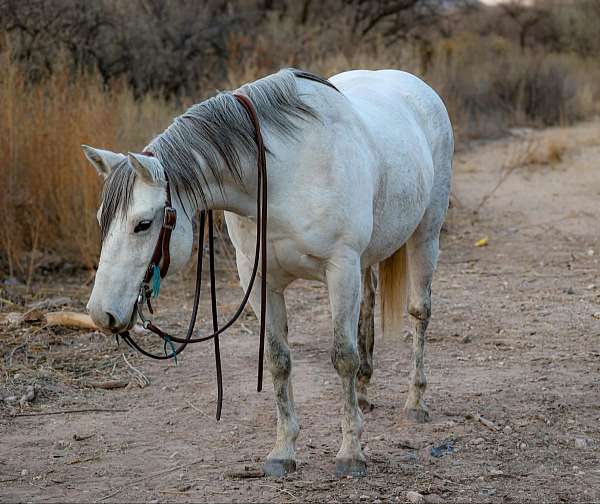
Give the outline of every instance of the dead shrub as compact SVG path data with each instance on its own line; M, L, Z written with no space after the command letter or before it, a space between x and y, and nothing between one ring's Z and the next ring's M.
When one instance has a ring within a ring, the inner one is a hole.
M542 141L535 142L532 149L527 154L523 161L522 165L546 166L550 165L551 166L558 164L563 160L567 151L567 145L563 140L556 136Z
M518 125L545 126L570 123L591 115L595 111L593 104L598 88L595 82L582 72L587 63L573 56L552 54L536 51L523 52L517 45L507 40L495 37L481 38L472 33L464 33L440 43L436 48L436 61L427 77L444 98L460 133L468 137L488 137L501 134L509 127Z

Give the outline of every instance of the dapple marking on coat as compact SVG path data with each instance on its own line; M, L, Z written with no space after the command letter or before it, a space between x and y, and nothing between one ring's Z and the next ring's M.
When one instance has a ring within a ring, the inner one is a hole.
M453 157L453 131L445 107L435 92L415 76L394 70L344 72L329 79L340 92L320 81L306 78L309 74L287 69L244 86L235 91L250 97L258 113L268 151L268 184L267 363L272 375L277 411L277 438L264 466L269 475L280 476L296 469L296 442L299 430L293 397L284 290L298 277L327 283L332 313L333 339L331 358L342 384L342 444L336 458L337 475L366 475L366 462L360 446L364 410L372 408L366 390L371 376L374 330L373 309L376 280L373 268L378 264L385 332L398 333L405 308L413 331L413 362L405 413L418 422L426 421L424 354L425 334L431 311L431 283L438 256L440 231L448 205ZM135 324L134 303L160 228L160 216L165 198L165 171L173 188L173 202L180 216L171 240L171 272L187 263L192 247L192 217L198 209L224 209L228 231L236 251L236 262L242 286L247 287L255 241L256 149L247 115L228 91L190 108L145 148L155 156L131 153L124 155L84 146L85 155L106 179L99 216L103 238L100 261L88 309L96 324L116 334ZM252 309L259 312L258 292L251 294Z

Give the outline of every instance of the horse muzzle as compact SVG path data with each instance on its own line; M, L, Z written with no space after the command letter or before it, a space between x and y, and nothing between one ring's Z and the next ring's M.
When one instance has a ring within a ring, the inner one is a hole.
M112 308L106 308L90 301L87 306L88 312L93 321L102 331L117 334L131 329L135 323L137 318L137 312L135 308L129 313Z

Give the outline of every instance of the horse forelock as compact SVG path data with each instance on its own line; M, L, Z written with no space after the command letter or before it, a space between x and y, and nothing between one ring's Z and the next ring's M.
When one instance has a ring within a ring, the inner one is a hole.
M136 176L136 173L126 158L114 167L106 179L103 188L101 198L101 211L100 220L101 238L103 242L112 223L116 216L126 217L131 200L131 196Z

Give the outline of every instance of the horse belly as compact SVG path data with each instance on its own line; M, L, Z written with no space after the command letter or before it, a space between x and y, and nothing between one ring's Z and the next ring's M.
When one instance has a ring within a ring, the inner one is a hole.
M419 163L423 166L407 165L389 168L382 173L381 189L375 197L373 212L373 229L370 242L362 255L361 261L364 266L369 266L379 262L390 256L404 244L411 236L421 221L430 201L433 176L433 165Z

